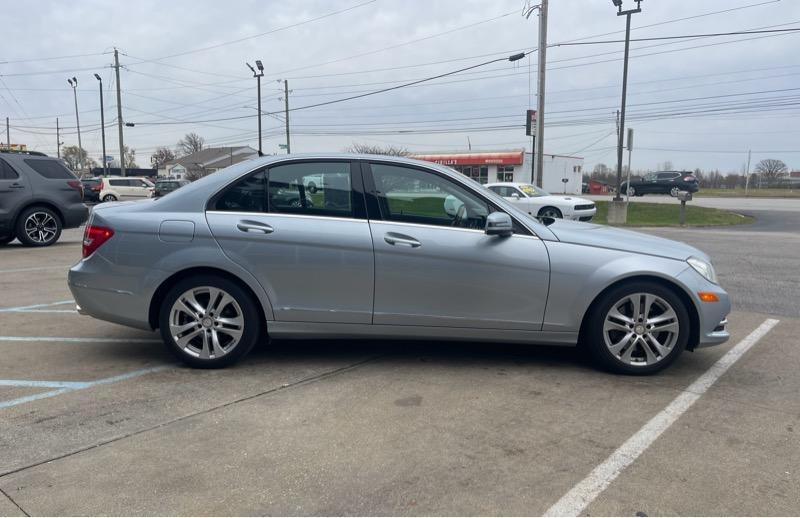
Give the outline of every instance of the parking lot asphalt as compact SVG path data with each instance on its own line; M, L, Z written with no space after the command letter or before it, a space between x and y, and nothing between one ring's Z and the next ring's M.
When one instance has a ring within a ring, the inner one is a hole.
M372 515L467 514L533 515L562 510L591 515L676 514L795 515L800 513L800 398L797 296L797 240L776 244L771 232L659 229L647 232L687 241L710 252L734 301L729 344L685 354L666 372L652 377L618 377L594 369L576 349L481 344L354 341L278 342L261 346L236 367L218 371L195 371L175 364L156 335L94 320L74 313L65 280L67 267L79 257L80 232L68 230L55 248L31 250L11 245L0 250L0 409L0 515L109 514L368 514Z

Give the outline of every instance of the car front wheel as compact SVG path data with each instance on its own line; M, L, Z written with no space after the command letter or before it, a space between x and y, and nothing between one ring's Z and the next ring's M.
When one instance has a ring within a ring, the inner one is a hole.
M200 275L182 280L170 289L162 303L159 317L160 331L167 348L186 364L198 368L221 368L232 364L247 354L253 347L261 335L260 313L257 309L258 302L241 286L225 278L212 275Z
M598 300L591 311L582 338L595 360L603 367L614 372L625 374L651 374L666 368L680 355L688 342L690 321L687 309L681 299L671 290L654 282L634 282L615 288Z
M105 202L112 202L117 201L117 197L113 195L109 194L107 194L101 199Z
M544 207L539 211L538 216L541 217L545 217L550 218L559 219L563 217L561 211L554 207Z
M670 195L673 197L678 197L680 190L678 187L672 187L670 190Z

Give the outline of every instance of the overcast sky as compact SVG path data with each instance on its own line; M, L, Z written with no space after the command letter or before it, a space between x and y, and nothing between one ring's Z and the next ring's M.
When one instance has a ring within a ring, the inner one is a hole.
M123 120L137 125L125 130L125 142L136 149L139 166L149 166L149 156L157 146L173 146L187 131L201 134L209 145L257 145L256 81L244 64L261 58L266 70L262 85L263 111L282 111L283 79L289 79L290 107L295 108L342 98L448 72L536 47L538 16L522 17L522 0L447 0L139 1L43 1L5 2L2 15L3 43L0 55L0 117L11 117L11 141L55 155L55 118L60 117L65 145L77 144L72 90L65 79L76 76L83 145L95 159L101 155L99 96L95 71L103 77L107 126L117 120L112 48L120 50ZM770 156L800 170L798 107L800 96L800 33L780 33L633 42L629 70L628 125L636 130L633 169L654 169L667 160L677 168L740 171L751 148L754 162ZM419 85L349 101L291 112L292 152L341 150L354 142L402 145L414 151L463 150L470 140L473 149L531 148L524 129L524 110L536 104L536 54L515 63L502 61ZM545 153L582 155L589 170L597 163L616 164L614 111L620 106L623 43L549 47L548 58ZM632 21L632 39L750 30L800 28L799 0L645 0ZM569 41L596 42L623 38L625 21L607 0L551 0L548 39L550 44ZM285 139L281 115L264 117L264 152L277 153ZM117 127L106 129L108 154L118 157Z

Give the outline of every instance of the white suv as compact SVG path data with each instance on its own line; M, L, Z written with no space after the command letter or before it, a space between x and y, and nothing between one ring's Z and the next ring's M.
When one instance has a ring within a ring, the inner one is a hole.
M122 200L139 199L147 198L151 197L154 189L154 185L147 177L101 177L100 201L106 202Z

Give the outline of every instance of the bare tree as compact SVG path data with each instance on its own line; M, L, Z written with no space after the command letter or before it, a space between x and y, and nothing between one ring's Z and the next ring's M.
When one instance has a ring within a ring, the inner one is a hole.
M383 146L374 145L359 143L354 143L343 151L347 152L361 154L387 155L396 156L408 156L410 153L407 148L393 145Z
M755 172L761 176L762 178L766 180L768 185L772 185L777 180L784 176L789 171L786 165L783 161L776 159L763 159L755 167Z
M124 154L124 160L125 168L138 168L138 165L136 163L136 150L127 146L123 146Z
M63 159L73 171L77 171L81 162L87 163L87 152L83 149L73 145L71 146L64 146L61 151Z
M166 147L162 146L157 148L151 156L150 160L153 167L157 169L161 168L165 163L173 160L176 158L176 154L170 149Z
M185 135L176 145L177 151L180 156L186 156L201 150L204 148L205 139L196 133L191 132Z

